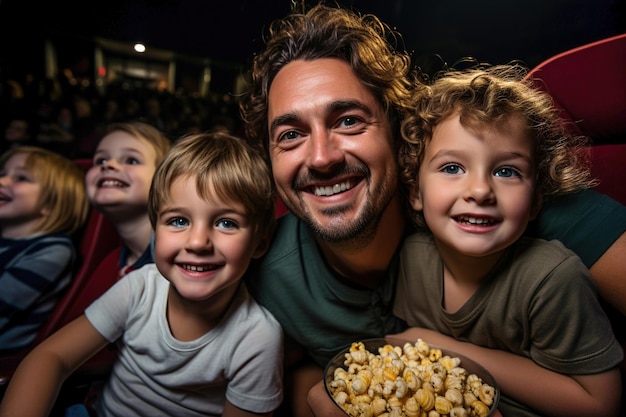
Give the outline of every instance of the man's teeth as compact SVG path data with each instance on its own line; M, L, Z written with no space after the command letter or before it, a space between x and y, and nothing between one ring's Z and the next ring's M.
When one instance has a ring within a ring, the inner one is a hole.
M458 218L460 222L465 222L467 223L479 225L484 224L488 224L492 223L492 221L488 219L471 217L466 216L462 216Z
M198 266L192 265L184 264L182 265L184 269L195 272L203 272L214 269L216 268L209 266Z
M351 188L350 183L347 181L342 183L331 186L321 187L315 187L314 194L318 196L330 196L347 190Z

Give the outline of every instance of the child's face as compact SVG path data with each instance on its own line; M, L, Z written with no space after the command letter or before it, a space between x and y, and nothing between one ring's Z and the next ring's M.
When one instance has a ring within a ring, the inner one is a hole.
M93 157L94 165L86 172L86 189L89 200L92 204L106 212L116 210L136 210L142 212L147 211L148 198L151 181L156 169L156 151L149 143L122 131L114 131L102 138Z
M459 117L455 115L436 127L431 140L427 145L423 161L419 171L419 192L411 196L411 204L415 210L422 210L427 224L437 240L446 246L466 255L483 256L497 253L510 245L522 235L528 223L536 213L533 199L535 191L535 173L532 140L526 135L520 120L511 118L505 131L486 130L476 133L466 129L459 123Z
M31 235L44 218L46 210L38 208L40 203L41 187L33 174L25 165L26 154L18 153L9 158L0 173L0 227L3 237L25 237Z
M160 208L155 229L155 262L159 270L170 282L180 296L186 300L214 302L222 297L232 297L240 280L249 264L251 258L261 254L259 239L254 232L254 227L241 204L223 201L212 191L210 203L201 198L196 191L195 178L182 177L175 180L171 187L170 201L163 203Z

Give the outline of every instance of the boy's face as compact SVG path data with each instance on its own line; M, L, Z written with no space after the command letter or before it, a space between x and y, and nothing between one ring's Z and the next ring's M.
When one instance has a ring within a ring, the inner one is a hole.
M504 130L483 130L477 133L469 130L461 125L458 115L454 115L436 127L431 140L427 145L423 161L419 170L419 191L411 196L412 207L416 210L422 210L425 220L438 242L463 254L471 256L484 256L502 251L522 235L529 221L536 215L535 192L535 166L532 140L528 136L520 119L511 119Z
M249 264L251 258L262 255L264 249L260 245L260 240L243 206L239 203L223 201L210 189L211 202L207 202L199 196L196 189L195 178L179 177L171 184L169 201L163 202L159 210L155 230L155 262L159 271L169 280L176 293L185 300L196 301L210 300L214 302L223 297L231 297Z
M30 170L26 168L25 163L27 156L21 152L10 157L0 171L0 227L3 237L26 237L33 233L44 218L46 211L39 208L41 192L41 185Z
M94 155L94 165L87 171L85 180L87 194L91 203L104 211L119 210L134 210L146 212L147 208L149 191L152 179L156 169L156 150L144 140L137 138L126 132L120 131L114 131L105 136L100 142Z
M269 143L273 174L278 192L288 208L311 227L322 240L340 242L358 238L375 226L397 191L397 160L388 119L381 105L359 79L347 63L339 59L325 58L308 61L293 61L283 67L272 82L268 98Z

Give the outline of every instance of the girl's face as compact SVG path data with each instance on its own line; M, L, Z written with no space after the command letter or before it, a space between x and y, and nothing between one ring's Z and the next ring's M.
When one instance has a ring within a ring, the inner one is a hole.
M123 131L114 131L102 138L94 154L93 165L86 173L86 191L91 204L108 213L115 211L130 214L135 211L140 213L147 211L148 198L151 181L156 169L156 151L148 142Z
M218 305L225 300L230 300L252 257L261 256L263 250L245 209L241 204L221 200L214 192L210 193L212 201L208 202L198 195L194 178L180 177L171 184L169 201L164 202L159 209L155 231L155 262L159 270L170 282L178 299L186 303Z
M13 238L21 238L30 236L35 232L47 214L47 210L40 208L41 186L31 171L25 167L26 154L19 153L10 157L0 172L0 229L2 237Z

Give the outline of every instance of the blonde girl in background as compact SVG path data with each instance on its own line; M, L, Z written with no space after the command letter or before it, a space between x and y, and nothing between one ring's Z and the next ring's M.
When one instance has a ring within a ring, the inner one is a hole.
M86 220L89 208L84 186L84 173L74 162L56 153L36 147L23 146L11 149L0 157L0 349L5 352L27 347L35 338L39 329L47 319L72 277L76 260L76 253L71 235L82 227Z

